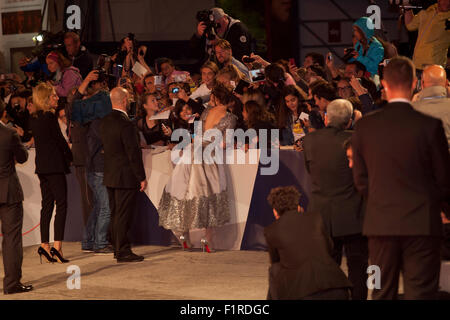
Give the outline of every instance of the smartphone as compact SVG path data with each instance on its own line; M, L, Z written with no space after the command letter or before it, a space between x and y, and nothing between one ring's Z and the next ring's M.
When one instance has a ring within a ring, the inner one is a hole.
M333 56L332 53L329 53L327 56L328 61L332 61L333 60Z
M255 60L254 58L246 57L245 57L241 60L245 63L251 63L255 61Z
M154 84L155 86L160 85L162 85L162 76L158 75L155 75L154 78Z
M304 120L309 121L309 114L305 113L306 112L301 112L300 116L299 117L300 120Z
M265 76L264 69L258 69L254 70L250 70L250 78L251 82L258 82L265 81Z
M182 74L183 75L175 75L174 78L175 82L186 82L186 75Z
M237 94L242 95L244 94L244 88L246 88L250 86L250 83L247 82L243 80L240 80L238 84L234 90Z
M179 92L180 89L177 87L173 87L175 88L172 88L171 92L175 94Z
M295 59L294 58L290 58L289 61L289 65L291 65L295 66L296 64L295 63Z
M119 86L121 87L126 84L127 84L127 78L120 78L119 82Z

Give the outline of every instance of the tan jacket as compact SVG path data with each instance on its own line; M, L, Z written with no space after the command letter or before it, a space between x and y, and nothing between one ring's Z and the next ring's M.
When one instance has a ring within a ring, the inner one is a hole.
M418 101L414 102L413 105L414 109L425 114L441 120L442 121L445 132L449 146L449 153L450 151L450 98L447 98L447 91L445 87L437 86L434 86L423 89L418 95Z
M413 60L417 68L423 70L424 65L435 64L445 67L447 60L447 52L450 45L450 31L445 30L445 21L450 18L450 11L444 12L437 12L437 4L430 6L427 10L423 10L413 17L412 21L406 26L409 31L414 31L419 30L418 37L414 52Z

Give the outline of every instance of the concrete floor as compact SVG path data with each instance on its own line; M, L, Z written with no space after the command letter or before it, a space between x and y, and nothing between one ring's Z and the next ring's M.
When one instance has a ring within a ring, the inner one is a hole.
M187 299L200 300L219 299L230 300L242 300L266 299L268 283L267 271L269 263L267 252L249 251L221 251L211 254L199 252L183 252L179 247L140 246L133 249L137 254L145 256L144 262L117 264L112 255L106 256L97 256L92 253L81 253L81 244L74 242L66 242L63 247L65 257L71 261L67 264L40 264L36 246L24 248L24 258L22 270L23 275L22 282L26 284L32 283L34 290L28 293L9 295L0 295L0 299L10 300L27 299L145 299L182 300ZM67 289L67 279L71 275L65 272L70 265L77 265L81 272L81 288L71 290ZM3 264L0 270L0 275L3 276Z
M47 300L94 299L121 300L133 299L140 300L154 299L159 300L265 300L267 295L269 258L267 252L257 251L220 251L210 254L199 251L190 252L182 251L180 247L144 246L133 247L133 251L145 257L144 262L128 263L117 263L111 255L98 256L91 253L82 253L80 242L64 242L64 257L71 261L67 264L58 264L40 263L37 251L38 245L24 248L24 257L22 271L22 283L34 285L34 290L25 294L2 295L0 290L0 299L9 300ZM69 290L67 286L67 281L71 274L67 273L67 268L72 265L79 266L81 275L81 288ZM341 267L347 274L345 257ZM3 278L3 264L0 264L0 274ZM400 282L400 292L404 291Z

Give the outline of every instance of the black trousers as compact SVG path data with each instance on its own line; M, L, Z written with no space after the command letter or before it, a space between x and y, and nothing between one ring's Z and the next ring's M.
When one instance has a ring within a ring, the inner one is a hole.
M349 288L331 288L329 289L322 290L299 299L300 300L349 300ZM277 292L276 285L276 281L277 275L281 269L281 263L277 262L276 263L272 263L269 269L269 287L267 296L266 300L281 300L279 296L283 292ZM289 291L291 292L295 292L296 288L292 287ZM291 286L295 286L294 282Z
M401 271L403 275L404 299L411 300L437 299L441 263L440 256L441 237L421 236L369 236L369 257L371 265L376 265L380 267L381 275L381 289L374 289L372 297L375 300L396 300L398 296L399 275Z
M333 237L334 246L332 256L339 266L341 265L342 256L343 248L347 259L348 277L353 286L351 293L352 300L366 300L368 292L367 284L368 250L368 239L361 234L352 235L339 237Z
M38 174L39 178L42 198L42 204L40 225L41 235L41 242L45 243L49 242L49 235L50 223L54 207L56 202L56 213L54 223L54 241L62 241L64 238L65 225L67 212L67 184L65 174L61 173L62 174Z
M0 204L1 231L3 235L2 246L2 252L5 276L3 282L3 286L4 290L9 290L19 283L22 275L21 269L23 257L22 239L23 209L22 202L11 204Z
M92 191L87 182L87 176L86 167L82 166L75 166L75 172L80 188L81 199L83 219L84 225L86 226L89 216L93 209L93 195Z
M444 224L443 227L444 230L443 235L444 235L442 247L442 260L450 260L450 223L446 224Z
M114 248L117 258L123 257L131 254L131 246L128 237L128 232L130 228L136 205L136 200L139 189L120 189L107 187L111 213L110 232L111 242Z

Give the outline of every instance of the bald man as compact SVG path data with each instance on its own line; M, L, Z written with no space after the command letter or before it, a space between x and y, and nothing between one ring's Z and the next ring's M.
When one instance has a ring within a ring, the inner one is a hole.
M423 90L418 94L417 100L412 106L418 111L441 120L444 128L449 146L449 153L450 151L450 100L448 97L448 82L446 78L446 71L441 65L431 65L424 68L422 79L422 86Z
M118 87L112 90L110 94L112 106L112 112L102 119L100 126L100 134L104 148L104 178L103 183L107 188L111 214L111 221L110 225L111 241L114 249L117 262L133 262L142 261L145 257L136 255L132 252L130 243L128 239L127 234L131 224L133 214L135 210L136 198L139 191L144 191L147 185L146 177L142 159L142 154L139 143L139 136L136 128L129 118L127 114L129 95L125 89Z

